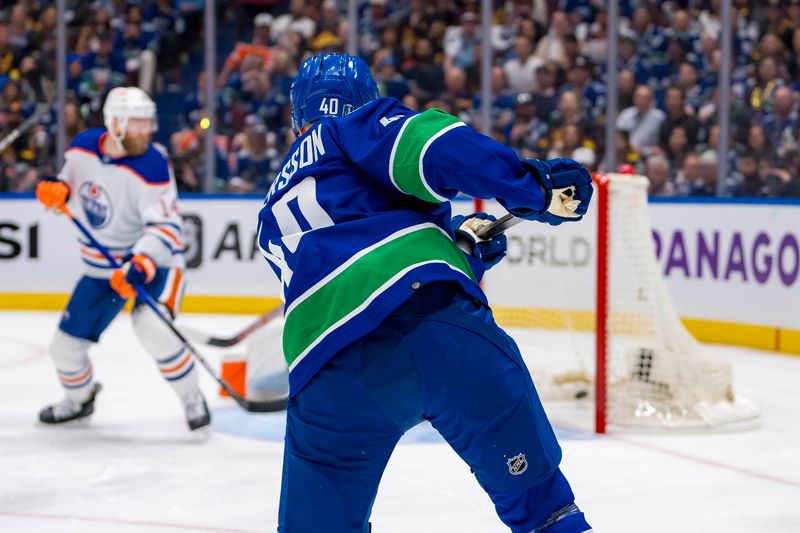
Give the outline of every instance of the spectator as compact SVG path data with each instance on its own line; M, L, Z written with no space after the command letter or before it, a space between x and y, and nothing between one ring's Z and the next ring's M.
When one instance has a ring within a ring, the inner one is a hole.
M652 155L646 159L645 176L649 179L648 196L670 197L675 195L675 188L671 176L670 163L663 155Z
M152 93L156 68L156 59L159 45L156 35L151 31L143 31L142 24L142 14L139 6L133 6L128 9L127 19L125 23L124 32L118 33L114 47L116 51L120 51L125 60L125 67L129 77L134 78L137 86L148 93Z
M465 71L454 66L445 72L445 90L439 95L437 99L447 104L450 113L463 118L467 112L471 109L472 103L472 97L467 84L467 79Z
M769 142L779 154L797 145L797 137L800 132L800 123L795 96L789 87L783 86L775 89L772 95L772 103L771 110L765 113L761 121L762 126Z
M571 124L584 128L587 124L585 113L584 113L578 96L575 92L565 91L559 98L557 111L551 118L551 125L557 127Z
M632 70L624 69L619 73L618 84L618 109L623 110L629 107L633 106L633 98L636 88L636 81L635 74Z
M465 71L476 66L477 49L480 45L480 36L476 30L478 18L476 13L467 10L460 18L460 26L449 28L444 38L445 66L446 71L454 67Z
M769 111L769 103L772 99L772 94L776 89L784 84L783 80L779 76L778 64L773 57L767 56L758 61L756 71L756 76L751 82L751 87L747 99L752 110L757 111Z
M516 103L516 94L507 88L504 70L500 67L492 67L491 72L491 88L493 99L491 106L491 115L492 125L496 128L498 128L501 133L499 142L503 142L505 138L505 133L507 129L513 121L514 110ZM477 129L484 131L483 126L480 121L482 102L482 93L478 92L473 99L470 124Z
M570 91L574 92L580 96L583 110L588 116L595 118L603 114L605 107L606 99L604 87L592 79L592 72L593 66L587 56L578 56L567 74L568 83L562 86L562 91Z
M10 41L10 32L7 24L3 22L0 22L0 76L3 80L7 80L13 68L16 67L19 61L18 53L12 45Z
M201 119L190 128L185 128L175 133L170 137L171 155L178 190L184 192L198 192L202 190L203 182L203 177L206 173L205 164L205 138L206 132L203 121ZM222 135L217 135L215 139L216 177L214 181L214 190L222 190L226 188L229 177L229 169L227 160L228 144L227 138ZM205 117L205 113L203 109L200 114Z
M156 0L145 7L144 22L154 33L158 35L160 40L157 59L158 69L167 79L167 89L173 92L179 91L179 81L182 49L181 44L185 28L185 22L180 11L173 6L171 0Z
M276 141L274 133L270 134L261 118L255 115L248 115L244 122L244 130L234 136L231 145L231 177L226 188L230 192L258 192L265 193L274 179L275 167L280 163L279 154L275 147Z
M663 30L652 21L649 6L642 4L634 9L630 24L630 29L635 37L637 49L637 55L646 61L652 63L657 63L661 61L663 55L667 49L667 39Z
M617 128L628 131L630 135L630 143L636 151L645 155L649 154L652 147L658 144L660 128L665 118L664 113L654 107L652 90L648 86L641 85L635 90L633 106L622 111L617 120Z
M536 73L536 84L537 88L533 95L539 119L543 121L548 121L551 115L556 109L559 96L556 87L556 66L552 63L545 63L537 68Z
M695 167L689 171L694 174L694 178L689 183L688 196L717 196L717 167L718 155L716 151L709 149L704 152L695 159L691 159L691 163ZM725 181L733 183L734 177L726 177ZM726 184L724 195L729 195L730 191ZM691 155L684 160L690 160Z
M619 48L618 52L619 58L619 65L622 70L627 70L632 71L636 84L644 84L648 82L650 75L649 69L644 61L637 53L637 38L635 33L629 30L621 30L619 38Z
M738 158L736 168L734 174L734 178L738 183L738 187L735 195L752 197L757 196L767 196L766 184L762 177L760 168L761 166L758 157L752 153L746 153Z
M569 29L569 21L567 15L562 11L556 11L551 15L550 24L547 34L541 38L536 47L535 52L536 57L545 62L551 61L563 66L566 58L564 41Z
M289 12L275 18L272 28L273 36L278 41L288 33L297 33L307 41L311 39L315 33L316 29L316 22L306 15L306 5L305 0L290 0L289 5Z
M644 170L641 166L641 156L631 147L628 132L623 130L618 129L615 134L615 146L617 167L612 168L607 160L604 159L601 163L599 169L602 172L616 172L620 166L627 165L633 168L636 172L641 174Z
M678 66L678 77L676 85L683 91L686 104L692 108L695 114L708 98L708 92L700 83L700 77L696 66L690 62L685 61ZM714 85L716 85L716 80L713 81Z
M693 146L689 140L689 136L686 130L683 126L676 126L670 130L669 137L666 144L661 148L673 168L680 168L685 158Z
M9 42L19 53L23 54L28 51L31 39L31 34L30 30L32 25L28 15L26 3L20 2L11 7L8 21L9 31Z
M774 146L769 143L765 132L762 126L755 124L749 128L747 136L747 143L745 151L750 153L759 154L759 160L765 161L771 164L775 162L777 158Z
M509 125L505 142L525 157L533 157L541 159L546 152L548 141L547 137L548 129L547 123L540 119L537 113L535 101L532 95L528 93L520 93L516 99L514 121Z
M248 56L254 55L260 57L265 68L270 68L271 65L272 53L270 48L272 40L271 35L271 27L274 27L272 15L265 13L257 15L254 21L253 37L250 43L239 42L228 56L222 70L217 78L216 85L218 89L222 89L227 83L231 74L240 68L243 60Z
M700 129L700 125L699 121L686 111L694 112L694 110L686 104L683 91L679 86L672 86L667 89L665 99L665 108L666 114L664 122L660 126L659 143L663 149L668 145L672 130L679 127L683 129L686 136L688 144L693 145L697 143Z
M93 75L94 69L108 71L110 77L114 77L117 81L116 85L121 85L124 81L127 71L125 59L120 50L115 49L113 36L111 32L98 34L99 48L96 52L92 51L85 55L81 61L82 71L85 75Z
M594 156L594 144L590 139L585 138L580 128L574 124L567 124L563 127L561 136L553 142L547 154L546 159L565 158L571 158L575 151L580 148L588 148Z
M407 80L398 71L395 63L396 61L390 50L382 49L375 54L376 60L373 70L375 73L375 80L379 87L381 95L390 97L402 100L410 91Z
M536 71L543 63L538 57L532 55L533 47L529 38L520 35L515 41L514 49L516 57L506 62L503 68L509 87L514 93L535 92L537 88L535 75Z
M428 101L443 91L444 87L444 73L442 67L434 62L433 49L430 42L426 39L420 39L415 42L413 57L405 71L405 76L410 80L410 84L411 93L423 103Z

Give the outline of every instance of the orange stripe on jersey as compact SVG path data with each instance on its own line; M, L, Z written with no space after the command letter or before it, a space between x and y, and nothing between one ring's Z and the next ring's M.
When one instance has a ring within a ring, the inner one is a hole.
M183 243L176 235L164 228L160 226L150 226L148 229L154 230L159 232L166 236L174 243L179 247L183 248Z
M105 260L105 256L101 253L92 251L83 247L80 247L80 252L84 255L90 258L94 259L98 259ZM121 255L111 254L115 259L119 260L123 259L126 255Z
M164 368L160 370L163 373L169 373L177 371L184 367L187 363L191 361L192 357L191 351L186 356L181 362L174 366L170 368Z
M63 383L70 384L79 382L87 378L92 372L91 366L89 366L85 373L80 376L74 378L70 378L60 377L60 379Z
M176 305L178 302L178 297L182 283L182 269L174 269L174 280L167 299L164 303L170 311L173 316L175 316L177 312Z

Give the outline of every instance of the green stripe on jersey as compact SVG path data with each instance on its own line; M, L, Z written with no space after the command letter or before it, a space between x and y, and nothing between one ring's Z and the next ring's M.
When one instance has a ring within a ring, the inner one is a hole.
M389 170L391 180L400 191L428 202L441 203L448 199L437 193L430 187L425 178L423 168L423 159L428 148L433 141L451 129L465 125L461 121L439 109L430 109L422 113L411 117L403 125L393 146L390 158Z
M420 265L430 263L444 263L475 281L474 275L463 253L441 229L431 223L401 230L362 252L314 286L292 303L287 312L283 338L283 348L287 362L291 368L325 337L360 312L406 272Z

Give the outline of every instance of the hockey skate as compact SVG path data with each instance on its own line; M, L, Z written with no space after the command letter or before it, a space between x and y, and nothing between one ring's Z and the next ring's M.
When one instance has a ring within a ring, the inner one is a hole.
M88 397L84 402L80 403L65 398L60 402L46 407L39 412L39 419L42 423L49 424L59 424L86 418L93 414L94 410L94 400L103 387L100 383L95 383L92 388Z
M191 393L183 401L188 427L193 431L204 427L210 425L210 414L205 399L201 393L199 391Z

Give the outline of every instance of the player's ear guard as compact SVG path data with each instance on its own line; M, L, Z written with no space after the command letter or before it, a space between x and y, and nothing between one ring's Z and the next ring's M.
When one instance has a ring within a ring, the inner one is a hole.
M66 183L53 176L43 177L37 186L36 191L36 199L49 209L58 209L65 205L70 195L70 188Z
M526 214L513 213L513 215L554 225L558 225L566 221L578 221L586 214L593 192L591 177L583 165L572 159L560 158L544 161L529 159L521 159L521 164L539 183L545 194L545 210Z

